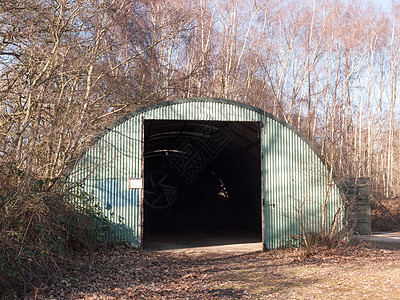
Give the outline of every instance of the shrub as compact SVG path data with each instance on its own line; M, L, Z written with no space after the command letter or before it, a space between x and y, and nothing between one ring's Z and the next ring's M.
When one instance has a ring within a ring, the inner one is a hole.
M50 180L38 179L33 176L28 176L18 169L11 165L2 165L0 169L0 275L0 298L9 297L20 297L24 294L30 292L36 287L40 287L42 283L52 280L59 271L60 262L72 251L95 246L96 240L96 235L94 231L99 220L99 212L87 195L83 194L75 201L71 201L72 195L66 188L66 183L60 178L55 178Z

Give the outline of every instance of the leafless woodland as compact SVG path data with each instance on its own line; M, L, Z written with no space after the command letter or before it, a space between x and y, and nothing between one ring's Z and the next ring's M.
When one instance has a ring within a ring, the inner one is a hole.
M191 1L171 0L0 0L0 168L1 234L3 238L2 247L17 257L21 256L35 220L42 222L49 206L41 204L42 194L56 193L67 167L107 125L131 111L154 102L190 97L217 97L241 101L261 108L283 119L311 140L323 157L333 166L337 178L370 177L374 198L392 198L400 196L400 159L398 98L400 79L400 2L394 1L393 11L382 11L361 1L320 0L223 0L219 1L203 0ZM39 243L43 235L32 235ZM18 230L18 219L24 225ZM44 234L53 234L49 227Z
M394 7L393 12L381 11L356 1L347 4L342 1L195 1L71 0L67 1L39 0L11 0L0 3L0 77L0 138L1 164L11 163L23 171L41 178L53 178L61 175L70 161L85 147L90 139L114 120L135 109L153 102L188 97L221 97L249 103L280 117L308 137L335 168L338 177L371 176L374 192L380 196L392 197L400 195L398 150L399 116L396 107L398 94L400 7Z

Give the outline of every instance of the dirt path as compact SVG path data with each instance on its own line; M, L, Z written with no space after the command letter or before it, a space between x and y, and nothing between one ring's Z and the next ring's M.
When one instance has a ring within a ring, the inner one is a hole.
M41 289L37 295L39 299L223 299L242 298L263 299L267 298L302 299L400 299L400 250L371 250L367 249L336 252L322 251L307 259L300 250L280 250L265 252L235 253L228 252L192 253L159 253L133 250L128 248L115 248L98 251L91 255L84 254L69 261L66 273L55 283Z
M359 238L373 247L378 248L400 249L400 232L378 232L370 235L359 236L361 237Z

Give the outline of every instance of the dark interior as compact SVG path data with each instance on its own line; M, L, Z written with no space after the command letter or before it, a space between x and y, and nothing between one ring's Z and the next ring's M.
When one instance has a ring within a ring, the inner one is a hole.
M145 120L144 128L144 242L155 237L164 238L173 236L177 238L198 233L205 235L232 235L252 237L261 242L261 168L260 145L260 122L191 121L187 120Z

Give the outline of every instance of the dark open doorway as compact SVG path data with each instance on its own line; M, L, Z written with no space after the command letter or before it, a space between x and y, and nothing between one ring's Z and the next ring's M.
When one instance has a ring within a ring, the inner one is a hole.
M260 122L191 121L187 120L144 120L144 223L143 227L144 247L154 242L210 241L210 243L238 243L261 242L262 238L261 177Z

